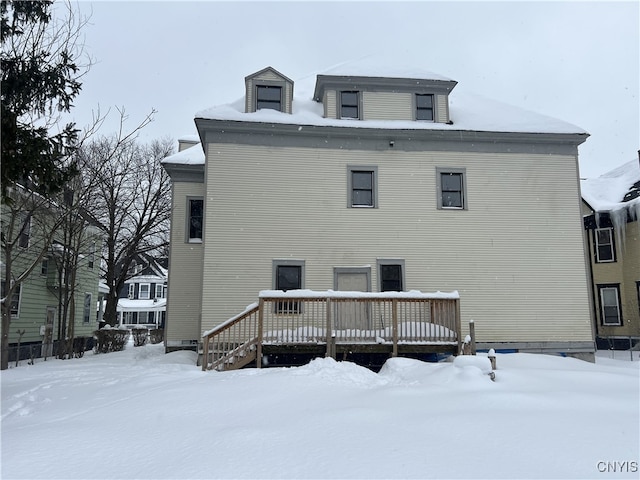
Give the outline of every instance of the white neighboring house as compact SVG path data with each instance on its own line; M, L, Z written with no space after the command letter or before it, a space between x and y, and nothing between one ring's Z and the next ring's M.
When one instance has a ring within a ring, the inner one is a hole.
M117 309L118 319L118 325L128 328L143 326L149 328L163 328L166 314L166 303L168 271L166 267L168 259L164 258L157 259L142 253L130 268L132 276L125 284L124 288L120 292Z

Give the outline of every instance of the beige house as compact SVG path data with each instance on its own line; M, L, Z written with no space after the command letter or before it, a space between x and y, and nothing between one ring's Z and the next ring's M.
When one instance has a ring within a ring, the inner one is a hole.
M174 183L166 333L166 349L188 348L201 342L202 334L244 310L264 290L458 292L463 336L473 319L479 348L493 348L499 351L563 352L588 358L595 352L584 249L578 170L578 147L589 135L574 125L460 92L456 81L416 69L383 69L351 64L296 83L270 66L245 78L246 95L237 102L197 112L195 121L199 137L181 140L180 151L163 162Z
M637 344L640 338L640 161L633 160L597 178L582 180L583 215L585 223L587 248L590 261L590 274L592 294L592 304L595 314L595 325L598 347L603 348L627 349Z

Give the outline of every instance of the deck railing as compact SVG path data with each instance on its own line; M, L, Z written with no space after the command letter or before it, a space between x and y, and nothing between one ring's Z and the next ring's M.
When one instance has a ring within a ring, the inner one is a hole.
M326 344L328 356L336 344L388 344L392 346L392 355L397 357L399 344L460 344L460 330L459 297L457 292L447 293L395 292L373 293L296 290L287 292L277 291L260 291L259 302L251 305L243 312L211 330L203 334L203 370L238 368L257 358L257 366L261 367L262 345L275 345Z

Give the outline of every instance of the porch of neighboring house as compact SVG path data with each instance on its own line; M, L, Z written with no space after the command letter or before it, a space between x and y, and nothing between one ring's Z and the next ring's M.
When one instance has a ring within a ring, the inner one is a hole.
M459 293L385 292L381 293L332 291L322 292L299 290L285 292L271 290L260 292L258 302L250 305L244 311L203 334L200 360L203 370L230 370L250 366L278 366L303 364L316 357L325 356L339 359L348 359L363 364L369 359L368 367L375 367L375 357L382 361L388 357L403 356L418 358L433 355L455 354L460 351L461 339Z

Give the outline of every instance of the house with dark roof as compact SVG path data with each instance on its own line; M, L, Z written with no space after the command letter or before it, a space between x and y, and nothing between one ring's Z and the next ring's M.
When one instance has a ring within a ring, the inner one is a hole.
M291 348L315 348L347 358L358 349L390 355L432 352L451 345L453 354L473 328L477 348L511 351L561 353L593 359L594 347L580 205L578 147L589 135L572 124L466 93L454 80L419 69L382 68L374 65L348 64L296 82L270 66L245 77L245 95L237 101L195 113L198 138L180 142L180 152L162 161L173 183L169 292L167 302L166 349L195 348L205 339L250 320L257 325L243 346L236 331L228 343L258 363L272 361L278 352L265 360L265 349L288 343Z
M628 349L640 343L640 158L626 163L598 177L581 181L584 221L592 298L592 306L594 313L594 326L598 348Z

